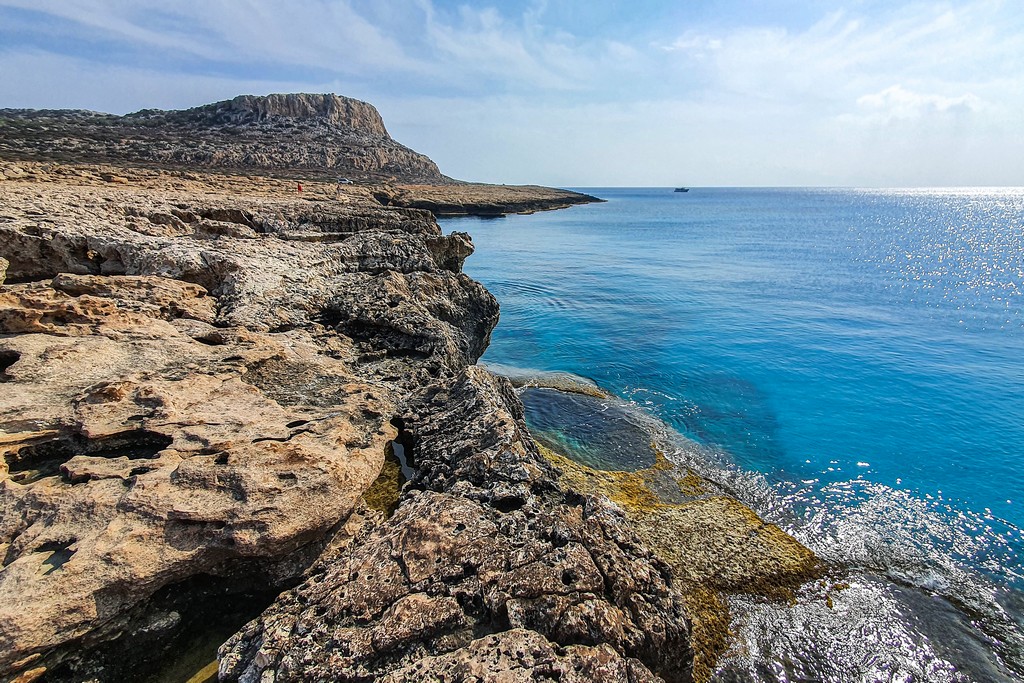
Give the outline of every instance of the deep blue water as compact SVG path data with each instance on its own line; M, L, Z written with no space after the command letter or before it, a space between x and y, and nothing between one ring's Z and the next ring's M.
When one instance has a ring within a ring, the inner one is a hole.
M502 316L483 362L582 375L650 413L744 472L760 473L775 501L765 515L784 507L794 516L787 528L821 553L862 552L861 563L879 563L872 541L929 556L929 562L980 571L999 585L1022 585L1024 502L1024 189L880 190L814 189L623 189L585 189L609 202L529 216L446 221L445 228L470 232L477 249L464 268L497 296Z

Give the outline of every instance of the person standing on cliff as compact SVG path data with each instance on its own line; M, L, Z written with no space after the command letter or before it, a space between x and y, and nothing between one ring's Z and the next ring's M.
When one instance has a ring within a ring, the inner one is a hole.
M303 189L301 183L297 183L297 192L300 193L304 190Z

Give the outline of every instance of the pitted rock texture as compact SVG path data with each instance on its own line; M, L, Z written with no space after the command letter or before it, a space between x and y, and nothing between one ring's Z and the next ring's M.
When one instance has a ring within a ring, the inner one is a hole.
M215 346L189 337L189 331L214 329L192 318L163 318L157 307L133 310L131 299L123 310L108 296L68 295L47 285L13 285L0 293L5 305L0 333L18 333L0 342L4 352L15 355L0 403L2 434L0 549L4 557L0 580L0 665L90 632L170 582L205 573L234 558L279 558L319 537L350 513L363 489L376 477L385 445L396 433L388 421L395 408L380 389L354 379L337 360L317 359L320 371L343 387L329 410L308 405L282 406L242 379L245 366L270 357L286 364L306 355L316 358L315 345L300 335L280 339L239 329L219 329ZM108 292L155 284L172 291L178 283L152 278L78 277L79 287ZM189 294L201 293L191 284L178 287L187 310Z
M621 512L600 499L566 493L554 486L555 473L535 449L522 421L521 406L508 383L473 365L453 380L436 382L409 403L401 422L414 441L413 456L417 470L396 512L386 523L368 530L341 555L323 560L305 582L285 596L221 648L221 680L446 680L444 672L481 671L493 660L497 668L484 681L506 670L509 680L530 680L564 671L570 680L690 681L689 624L667 566L645 550L625 525Z
M320 176L344 176L361 181L390 180L441 183L450 182L430 159L392 140L375 108L364 102L331 94L277 94L265 96L242 95L230 100L181 111L144 110L123 116L76 110L0 110L0 154L9 159L147 163L194 168L198 166L232 170L270 169L289 174L314 173Z
M4 185L10 214L0 226L8 283L49 279L61 273L116 275L157 275L200 285L218 302L215 324L267 331L284 331L302 327L341 328L364 349L373 345L371 356L378 361L412 354L454 368L474 361L484 349L497 316L497 304L482 286L458 272L472 245L464 233L444 236L428 212L376 207L312 206L301 200L252 200L243 203L231 196L194 201L188 195L93 187L41 193L32 182Z
M472 248L467 235L442 236L430 213L362 203L166 192L131 185L73 185L22 180L3 184L0 253L6 267L0 302L0 675L36 677L64 665L63 681L83 677L66 663L138 623L160 622L138 617L152 596L194 579L263 571L277 590L294 582L350 515L380 471L387 445L398 433L392 422L409 391L476 361L497 318L497 303L482 287L458 271Z
M523 629L510 630L477 639L457 651L438 656L427 657L381 678L384 683L413 683L432 681L500 681L504 683L533 683L539 680L551 680L563 683L654 683L661 681L637 660L620 656L611 646L604 644L594 646L580 645L560 646L554 645L535 632Z

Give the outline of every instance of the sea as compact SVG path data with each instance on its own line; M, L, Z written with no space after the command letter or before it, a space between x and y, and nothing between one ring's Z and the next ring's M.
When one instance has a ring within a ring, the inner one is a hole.
M496 218L445 219L443 229L470 232L477 249L464 268L500 301L501 318L482 362L501 372L574 376L611 392L609 420L631 414L668 447L669 457L715 480L837 567L843 585L826 596L812 588L787 605L741 595L730 597L734 636L715 678L732 681L1021 681L1024 675L1024 188L849 189L692 188L684 193L668 188L574 188L607 201L564 210ZM531 429L574 439L572 408L544 391L523 393Z

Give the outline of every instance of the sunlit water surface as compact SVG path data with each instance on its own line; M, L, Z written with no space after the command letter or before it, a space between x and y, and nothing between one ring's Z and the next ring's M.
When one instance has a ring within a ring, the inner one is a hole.
M471 232L477 249L465 268L501 301L501 320L483 362L587 376L625 401L608 416L623 423L623 443L639 442L634 429L659 419L672 456L716 478L824 557L845 568L850 584L827 604L813 588L792 608L734 598L737 639L719 674L725 680L1003 681L1024 677L1024 572L1022 562L1024 507L1024 191L1016 189L934 190L694 189L685 194L663 189L589 189L609 202L530 216L445 221L445 229ZM533 391L527 417L549 433L561 413L572 424L572 404ZM615 437L587 416L587 432L559 436L565 443L594 441L595 458L616 452Z

